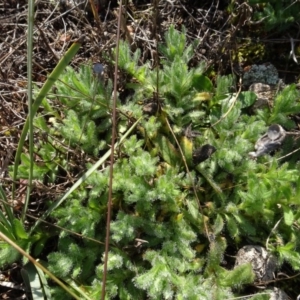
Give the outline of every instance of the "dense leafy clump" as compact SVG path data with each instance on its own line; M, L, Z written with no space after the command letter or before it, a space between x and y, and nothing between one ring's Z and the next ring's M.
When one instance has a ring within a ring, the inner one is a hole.
M134 90L124 103L118 102L118 136L123 135L135 120L142 118L135 130L118 148L114 167L113 198L110 249L108 261L107 299L228 299L239 293L245 285L254 282L254 277L250 264L233 269L233 262L225 266L226 254L234 255L238 248L249 243L266 245L279 259L280 263L287 262L297 271L300 267L298 250L300 237L297 229L299 225L299 166L294 155L281 161L280 156L291 151L297 142L289 135L283 148L271 155L265 155L253 160L248 154L253 148L256 141L272 123L278 123L288 131L296 127L291 115L300 113L299 93L293 85L287 87L277 95L273 106L254 112L251 108L256 98L252 92L232 93L236 78L229 76L220 76L213 82L205 75L205 63L190 69L187 64L192 59L196 45L187 45L185 32L180 33L171 27L159 49L163 57L160 70L151 69L150 64L139 65L139 51L132 54L127 43L121 43L119 68L133 79L126 88ZM50 138L37 148L40 156L49 162L47 175L55 182L57 174L55 164L66 171L70 170L65 146L75 151L79 149L93 159L86 163L86 168L91 168L91 162L108 150L111 136L111 84L94 75L91 66L85 65L76 71L69 67L56 85L56 94L48 99L48 112L53 116L52 127L47 126L43 115L35 121L40 130L47 130ZM79 188L61 205L52 214L58 225L89 238L80 239L65 231L60 232L57 249L47 256L49 269L59 277L85 287L92 299L99 299L102 286L104 245L94 241L104 242L108 191L109 168L105 163L102 168L93 172ZM63 112L58 113L53 107L56 100L63 104ZM62 290L53 289L55 299L61 298ZM19 176L27 176L24 168ZM26 157L22 161L26 167ZM41 178L41 173L37 173L37 178Z
M242 16L248 18L245 24L251 25L262 24L266 31L276 31L281 32L287 29L291 28L294 23L299 17L300 11L300 7L298 1L291 2L287 0L273 0L269 1L259 0L250 0L249 2L245 2L231 1L228 7L228 11L232 13L237 11Z

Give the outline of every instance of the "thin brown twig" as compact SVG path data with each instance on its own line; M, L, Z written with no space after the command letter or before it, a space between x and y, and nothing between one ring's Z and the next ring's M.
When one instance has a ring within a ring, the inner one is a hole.
M292 276L287 276L287 278L282 278L278 279L276 278L272 280L260 282L252 284L252 286L258 287L259 286L265 286L271 284L269 283L274 283L284 281L293 279L300 276L300 273L298 273Z
M112 200L112 191L113 177L114 155L115 142L116 132L116 113L117 91L118 65L120 36L121 21L122 13L122 0L120 0L119 7L118 23L117 30L117 38L115 58L115 63L114 86L113 100L112 119L112 136L110 164L109 186L108 201L107 216L106 233L105 246L104 267L102 284L101 299L104 300L105 298L105 294L107 274L108 254L109 249L110 233L111 210Z
M159 92L159 64L158 45L158 37L157 28L159 24L158 17L158 0L154 0L153 3L153 31L155 42L155 53L154 58L153 67L156 67L156 90L155 99L157 103L158 106L159 104L158 98Z

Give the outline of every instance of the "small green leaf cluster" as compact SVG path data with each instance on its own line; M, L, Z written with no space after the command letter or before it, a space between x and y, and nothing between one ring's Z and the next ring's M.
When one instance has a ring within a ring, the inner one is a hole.
M278 31L282 31L287 29L291 27L293 23L297 21L299 17L300 9L299 3L295 2L291 3L290 1L286 0L274 0L270 1L258 0L250 0L249 4L252 8L254 12L253 17L253 21L258 21L262 20L262 23L267 31L275 30ZM232 10L234 6L233 0L229 7L231 7L230 10Z
M110 117L110 112L112 85L109 80L105 85L103 80L93 73L92 68L83 64L77 72L69 66L56 84L56 91L53 97L65 106L65 110L64 115L55 121L56 129L67 144L74 148L78 147L88 154L97 156L99 151L104 149L106 144L109 140L110 134L106 137L102 134L100 140L100 133L106 133L111 126Z
M5 227L2 223L0 226L2 232L20 247L26 251L28 251L32 245L33 240L28 234L25 230L23 225L20 220L15 218L12 223ZM14 247L3 242L1 244L0 259L1 265L4 266L11 264L20 259L21 255ZM24 263L26 260L24 257Z

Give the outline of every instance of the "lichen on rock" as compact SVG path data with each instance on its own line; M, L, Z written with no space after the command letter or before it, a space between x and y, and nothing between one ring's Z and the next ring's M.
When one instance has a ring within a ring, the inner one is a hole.
M260 83L272 85L276 85L277 84L279 79L278 76L278 72L274 65L270 64L254 65L256 64L252 65L250 69L244 73L243 78L243 84L247 86L249 86L254 83Z

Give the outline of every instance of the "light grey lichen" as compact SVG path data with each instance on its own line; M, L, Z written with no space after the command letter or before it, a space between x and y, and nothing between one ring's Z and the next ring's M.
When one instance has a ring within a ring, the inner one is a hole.
M243 264L250 263L254 272L256 277L256 281L260 282L263 281L269 281L274 279L274 273L277 266L277 262L275 257L268 253L266 249L260 246L256 245L246 245L239 250L236 256L235 268L236 267Z
M277 84L279 80L278 75L277 69L271 64L254 65L256 64L252 65L250 70L245 72L243 76L243 84L247 86L248 86L254 83L261 83L273 85Z
M286 136L286 133L284 129L278 124L272 124L268 129L268 130L263 136L258 139L255 145L255 148L256 152L251 152L249 153L250 157L255 158L271 152L279 148L282 144Z

